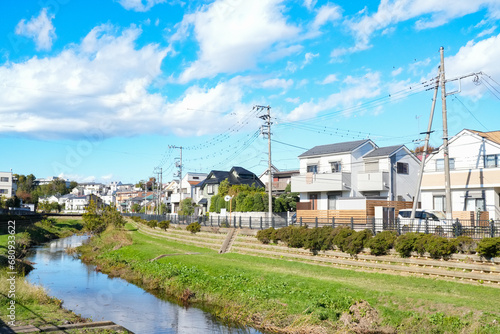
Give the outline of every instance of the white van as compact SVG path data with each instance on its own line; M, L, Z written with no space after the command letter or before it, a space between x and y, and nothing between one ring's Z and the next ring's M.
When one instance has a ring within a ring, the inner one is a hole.
M412 232L429 233L433 233L443 235L447 232L451 232L452 228L452 224L446 221L444 213L438 211L434 211L419 209L415 211L415 217L412 221L411 217L412 209L403 209L399 211L398 216L401 228L402 233ZM427 221L427 228L426 225L426 219Z

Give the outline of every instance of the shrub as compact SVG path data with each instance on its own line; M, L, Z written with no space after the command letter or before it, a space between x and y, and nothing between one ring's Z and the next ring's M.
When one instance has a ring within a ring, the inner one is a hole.
M167 228L168 229L171 222L170 220L163 220L158 223L158 227L161 229L165 230L165 232Z
M158 222L155 220L149 220L151 221L147 221L147 226L151 228L154 228L158 226Z
M273 233L271 240L276 243L278 240L284 242L282 243L288 244L293 232L294 227L293 226L290 226L286 227L275 230L275 233Z
M333 227L325 226L320 228L314 228L309 231L305 237L304 242L304 247L310 250L313 254L317 254L317 252L321 250L323 251L327 250L332 249L333 243Z
M198 222L194 222L190 224L186 227L186 231L187 230L194 234L201 231L201 226Z
M269 244L271 240L275 240L275 236L273 235L277 232L276 231L273 227L270 227L270 228L262 230L259 230L257 233L257 239L264 244Z
M414 249L415 243L418 238L418 233L410 232L403 235L401 235L396 239L395 246L395 250L399 253L401 257L409 257Z
M500 237L495 237L497 238L483 238L478 244L476 250L478 254L482 257L489 259L495 257L500 256Z
M430 234L419 233L415 242L413 249L415 251L421 256L422 256L427 252L429 251L429 243L433 238L434 236Z
M14 244L15 258L17 259L21 258L25 256L31 243L31 237L29 233L27 232L23 232L16 234L15 245Z
M428 241L427 246L427 250L432 258L438 259L441 258L447 259L454 253L456 252L456 247L454 242L447 239L448 238L437 236L432 236Z
M335 228L332 232L333 236L333 244L338 247L341 251L345 251L345 247L347 246L347 238L355 232L351 229L347 227L341 226Z
M453 240L455 244L456 250L461 253L468 254L474 254L476 250L477 245L475 241L470 237L468 236L460 236Z
M309 232L309 230L306 225L301 227L294 227L291 229L291 233L288 241L288 245L289 247L298 248L302 248L304 245L305 240Z
M396 232L392 231L384 231L379 233L372 238L367 242L367 245L370 249L370 254L375 255L386 255L390 249L394 247L394 243L397 237Z
M372 236L372 232L369 230L364 230L358 232L354 231L351 235L346 238L344 246L344 251L353 256L361 252Z

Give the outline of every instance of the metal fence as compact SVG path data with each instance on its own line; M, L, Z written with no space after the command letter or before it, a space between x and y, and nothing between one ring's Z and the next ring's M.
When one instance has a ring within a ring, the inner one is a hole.
M237 216L227 217L185 216L172 214L160 215L155 215L123 213L124 216L137 216L148 221L153 220L161 221L164 220L169 220L174 224L188 225L194 222L198 222L201 226L218 227L246 228L259 230L271 227L277 228L286 227L290 225L299 226L306 226L310 228L317 227L330 226L334 228L338 226L345 226L357 231L367 229L371 230L374 235L383 231L394 231L399 235L411 232L434 234L450 238L461 236L469 236L475 239L481 239L487 237L500 237L500 220L470 221L472 220L438 220L440 221L418 219L400 218L389 220L370 218L363 219L355 218L338 219L332 218L309 218L289 219L282 217L272 217L271 219L260 217L245 217Z

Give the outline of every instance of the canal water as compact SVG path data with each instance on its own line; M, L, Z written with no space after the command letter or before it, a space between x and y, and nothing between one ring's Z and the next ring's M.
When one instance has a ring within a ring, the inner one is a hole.
M27 260L34 262L35 269L28 274L27 280L46 289L49 295L57 298L63 301L63 307L94 321L105 320L112 321L138 334L143 333L153 334L174 333L197 333L254 334L262 332L249 328L234 328L221 323L208 313L196 308L186 308L159 298L132 284L120 278L110 278L106 275L95 271L95 267L84 263L64 251L69 247L76 247L82 244L88 236L74 236L56 240L34 248Z

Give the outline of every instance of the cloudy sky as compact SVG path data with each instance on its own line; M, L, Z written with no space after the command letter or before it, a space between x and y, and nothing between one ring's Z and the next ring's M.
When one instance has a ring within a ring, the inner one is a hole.
M185 171L206 172L241 166L260 174L267 166L267 141L260 133L265 111L255 110L256 105L270 106L272 119L272 155L274 165L281 170L298 168L298 155L316 145L370 138L380 146L403 144L413 150L426 129L440 57L439 48L444 47L446 77L450 79L477 73L462 80L447 82L447 92L461 91L447 97L450 136L465 128L483 131L500 130L500 0L416 0L346 1L330 2L317 0L228 0L206 1L156 0L34 0L24 1L4 0L0 4L0 170L43 177L60 176L78 181L110 181L135 182L153 175L155 167L162 167L165 181L172 179L181 145ZM442 141L441 104L438 100L432 144L438 147Z

